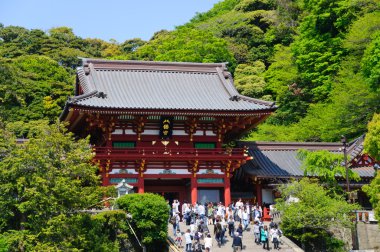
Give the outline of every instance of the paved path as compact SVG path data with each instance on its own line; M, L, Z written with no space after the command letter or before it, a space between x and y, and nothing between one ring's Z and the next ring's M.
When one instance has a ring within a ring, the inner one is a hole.
M243 233L243 251L267 251L269 250L264 250L261 245L259 245L255 244L254 240L254 236L252 230L248 230ZM225 237L226 243L219 248L215 239L213 241L213 245L212 252L231 252L233 251L232 246L232 238L228 236L226 238ZM286 252L291 252L295 251L286 244L284 243L280 245L280 250L278 251ZM190 227L187 227L182 221L180 224L180 229L183 235L183 233ZM173 236L172 226L173 225L169 224L169 235ZM270 249L270 251L276 251L278 250L274 250L273 245L272 243L269 243ZM209 228L212 235L213 233L213 225L209 225ZM184 236L182 236L183 242L183 246L185 246L184 240ZM185 251L185 248L181 248L181 250ZM201 244L204 244L203 240Z

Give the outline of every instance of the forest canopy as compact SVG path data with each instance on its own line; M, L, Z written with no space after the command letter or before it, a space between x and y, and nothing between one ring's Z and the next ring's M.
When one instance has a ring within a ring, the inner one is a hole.
M67 97L73 95L75 68L80 65L80 57L140 60L198 62L229 62L229 69L233 75L236 87L241 94L256 98L275 101L279 108L266 122L260 125L247 136L247 140L298 141L337 141L342 134L352 139L364 133L368 122L379 109L380 67L379 55L380 33L380 2L376 0L320 0L316 1L296 0L224 0L216 4L209 11L196 14L189 22L170 31L166 30L157 31L149 41L133 37L123 42L109 41L93 38L82 38L76 35L70 27L54 27L45 32L38 29L31 30L21 27L0 25L0 116L7 128L16 132L18 137L25 137L34 121L45 120L53 123L61 112Z

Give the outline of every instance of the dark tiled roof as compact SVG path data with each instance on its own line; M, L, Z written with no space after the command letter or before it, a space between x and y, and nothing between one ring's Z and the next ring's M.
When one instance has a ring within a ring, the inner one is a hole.
M200 63L178 63L134 61L110 61L90 59L83 59L83 66L77 70L78 82L83 94L69 99L68 104L83 107L106 109L145 109L168 110L228 111L239 112L273 111L275 107L273 103L247 97L241 95L236 91L230 74L227 70L225 63L204 64Z
M270 142L239 142L239 145L249 147L249 153L253 158L253 160L249 161L241 167L240 172L243 172L252 176L265 177L299 177L305 175L301 167L302 163L297 157L297 153L299 149L316 150L326 150L338 153L342 153L342 143L292 143L284 142L280 143ZM370 167L353 167L351 168L362 177L373 177L374 173L374 169L371 165ZM350 145L349 147L355 148Z

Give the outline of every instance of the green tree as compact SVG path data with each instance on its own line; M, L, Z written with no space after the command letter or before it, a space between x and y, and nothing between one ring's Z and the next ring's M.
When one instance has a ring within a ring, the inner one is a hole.
M349 228L353 225L350 216L352 211L360 207L355 204L350 204L342 197L337 195L331 196L327 190L314 181L304 177L302 180L293 182L289 184L284 185L279 188L282 196L278 201L275 208L281 212L281 227L285 235L290 238L294 239L299 242L302 247L307 251L346 251L343 249L344 243L333 236L332 228ZM299 199L294 202L287 202L288 197Z
M56 119L61 112L64 105L67 99L73 92L73 87L71 84L74 80L72 75L68 72L56 62L48 57L42 56L29 55L27 56L22 56L10 61L0 60L0 105L0 113L5 121L23 121L36 120L45 118L52 122Z
M346 168L341 164L344 162L344 158L342 154L332 153L326 150L318 151L310 151L302 149L298 151L297 157L303 162L301 167L304 171L305 176L317 176L321 183L325 183L327 188L332 190L336 192L341 192L341 188L338 183L338 179L342 179L346 178ZM357 181L361 179L358 174L349 169L348 172L349 179Z
M162 251L167 235L168 226L167 221L169 217L168 212L167 204L163 197L155 194L146 193L144 194L130 194L120 197L116 202L119 207L132 215L132 220L136 228L136 234L147 247L149 251Z
M205 63L218 62L229 62L230 69L234 69L235 64L235 60L232 55L228 50L227 43L222 39L216 37L208 32L186 28L182 28L169 33L165 32L159 34L147 44L140 47L136 50L136 58L145 60L166 61L189 62L201 62Z
M380 160L380 114L374 114L373 118L368 124L368 132L366 135L364 143L364 151L370 155L373 158L378 161ZM369 185L364 185L362 189L369 197L372 206L375 211L376 219L380 219L380 172L377 168L374 178Z
M93 156L87 138L75 142L72 134L68 132L62 125L44 125L35 137L31 137L26 143L19 145L1 160L0 165L0 210L2 214L0 220L0 231L15 230L28 230L32 232L37 232L46 225L49 219L60 214L69 214L74 211L83 209L99 201L103 195L103 189L99 185L99 179L96 174L97 168L90 163Z
M147 43L147 42L139 38L133 38L135 39L131 39L127 40L120 45L121 46L121 50L125 52L126 53L131 53L136 51L137 49L138 48Z
M362 68L363 74L366 78L370 86L374 92L376 92L380 90L380 32L377 32L374 36L374 38L367 48L366 49L364 53L364 56L362 60Z
M374 114L373 118L372 119L368 124L368 132L366 135L364 142L364 151L367 153L376 160L379 161L380 159L380 114Z
M234 83L238 91L242 94L248 96L257 98L261 98L264 94L264 90L266 83L263 76L263 72L265 71L265 67L264 63L260 61L257 61L250 65L246 64L239 64L235 70L235 76Z
M379 202L380 194L380 172L377 172L376 176L375 177L371 182L369 185L364 185L362 188L363 191L368 195L373 208L375 212L375 216L377 220L378 219L380 218L380 206Z

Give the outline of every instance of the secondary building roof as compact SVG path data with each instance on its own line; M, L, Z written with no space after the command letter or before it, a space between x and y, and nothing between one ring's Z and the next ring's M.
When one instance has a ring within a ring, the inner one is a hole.
M260 112L270 112L276 109L274 103L243 96L238 93L233 84L233 79L228 71L225 63L185 63L163 62L131 61L102 60L98 59L83 59L83 65L77 69L76 96L69 99L65 109L69 107L110 110L149 110L172 111L183 111L187 110L198 111L230 112L248 114Z
M303 143L299 142L295 143L287 142L241 142L238 144L249 147L249 154L253 157L253 161L249 161L238 170L237 176L243 176L243 173L253 176L265 178L274 177L281 178L300 177L304 176L304 172L302 169L302 162L297 157L298 150L303 149L312 151L315 150L326 150L337 153L343 154L342 143ZM360 142L364 138L358 138L349 144L347 148L347 153L350 161L354 163L354 159L363 154L357 149L361 146ZM353 171L358 173L362 177L372 178L375 171L372 164L367 166L351 167Z

